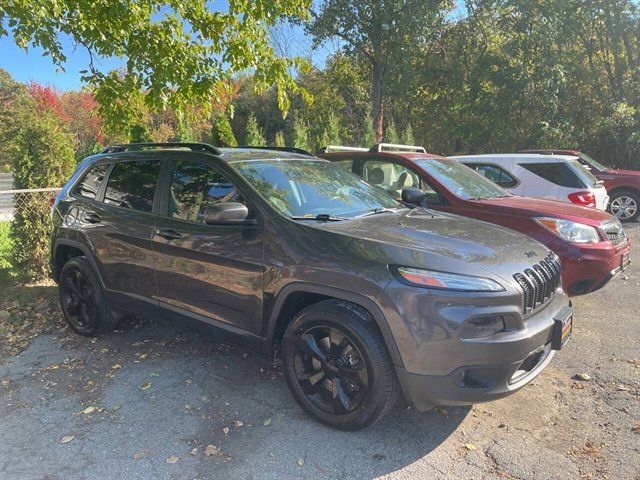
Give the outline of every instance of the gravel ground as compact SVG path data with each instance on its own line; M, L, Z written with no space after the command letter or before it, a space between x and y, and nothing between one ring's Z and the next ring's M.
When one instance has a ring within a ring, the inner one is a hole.
M596 294L575 299L575 326L573 339L535 381L515 395L493 403L421 413L398 406L386 419L364 431L350 434L331 430L308 419L293 401L279 372L263 359L199 333L149 321L125 322L117 332L92 340L73 335L64 327L54 306L55 286L39 286L15 299L0 299L0 322L19 316L35 323L25 333L5 328L0 369L0 479L187 479L238 478L242 479L355 478L515 479L584 478L640 479L640 256L636 249L640 239L640 226L627 228L635 245L630 269ZM28 342L29 346L16 356L13 349Z

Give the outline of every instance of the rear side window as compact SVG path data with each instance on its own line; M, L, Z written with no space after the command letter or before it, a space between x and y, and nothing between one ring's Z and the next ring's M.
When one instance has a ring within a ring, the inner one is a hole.
M515 186L519 182L516 179L499 166L487 164L466 164L475 170L480 174L502 187L505 188L510 188Z
M109 177L105 194L105 203L149 213L152 209L155 190L161 166L160 161L140 161L117 163Z
M550 182L563 187L572 188L585 188L587 187L567 164L558 162L554 163L542 163L520 164L521 167L537 175Z
M95 199L97 195L103 180L106 174L110 164L98 164L90 168L74 189L74 193L83 197L91 199Z
M331 162L349 171L353 171L353 163L354 163L352 159L341 159L337 160L329 159Z

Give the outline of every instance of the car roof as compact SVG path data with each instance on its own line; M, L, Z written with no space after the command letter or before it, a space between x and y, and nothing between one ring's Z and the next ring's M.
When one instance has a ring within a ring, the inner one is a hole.
M556 155L560 155L579 156L582 152L577 150L563 149L526 149L528 150L523 150L519 153L530 154L539 154Z
M276 149L248 147L233 147L235 148L219 147L220 152L219 157L228 162L232 162L252 160L264 160L268 159L287 160L298 160L302 159L323 161L309 153L300 153L303 151L290 151L274 148Z
M533 154L527 154L518 153L514 154L491 154L455 156L449 157L464 163L467 163L475 161L485 161L497 163L504 163L517 162L521 164L524 163L556 163L577 160L577 157L573 155L555 155Z
M359 158L391 158L400 157L409 160L429 159L448 160L448 158L435 154L429 153L402 151L386 151L378 152L364 151L360 152L348 151L335 151L333 152L322 153L320 156L324 158L348 156L348 157Z

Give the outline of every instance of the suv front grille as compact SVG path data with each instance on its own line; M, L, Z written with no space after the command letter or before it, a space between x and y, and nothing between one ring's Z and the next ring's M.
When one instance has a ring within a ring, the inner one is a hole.
M523 290L524 296L523 306L525 315L532 312L544 304L553 297L560 283L561 273L561 266L557 257L551 252L547 257L531 268L526 270L522 273L518 273L513 276Z

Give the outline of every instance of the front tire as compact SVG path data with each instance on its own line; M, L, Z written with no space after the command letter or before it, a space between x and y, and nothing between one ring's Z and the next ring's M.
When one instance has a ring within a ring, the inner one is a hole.
M392 362L385 347L384 341L372 317L363 309L350 303L336 300L327 300L312 305L299 312L289 325L284 335L283 348L283 370L288 385L294 397L306 413L323 424L342 430L359 430L372 424L384 416L395 403L399 389Z
M640 195L638 192L630 191L617 191L612 194L608 210L621 221L624 222L628 222L635 221L640 214Z
M72 258L66 262L61 271L59 279L59 291L61 307L66 320L69 325L76 333L86 336L92 336L112 330L117 322L117 318L111 311L105 298L104 292L97 276L87 258L82 256Z

